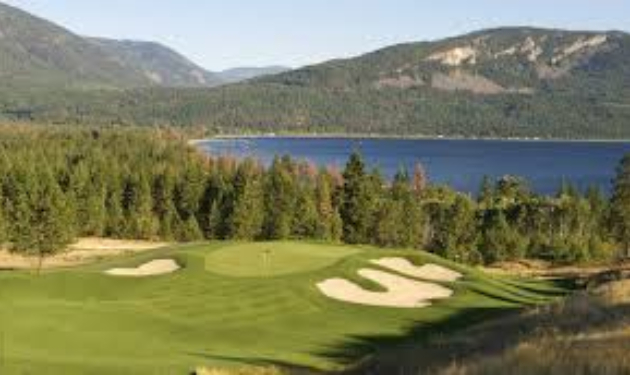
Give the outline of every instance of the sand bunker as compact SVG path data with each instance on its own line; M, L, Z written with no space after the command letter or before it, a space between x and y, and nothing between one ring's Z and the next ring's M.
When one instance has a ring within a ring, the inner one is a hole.
M117 268L106 271L106 274L115 276L138 277L143 277L170 274L178 271L181 267L173 260L155 260L135 268Z
M407 308L420 308L430 306L431 300L448 298L453 295L453 291L437 284L420 282L377 270L369 269L363 269L358 272L360 276L373 281L386 288L386 292L376 292L367 290L354 283L344 279L330 279L316 285L324 295L337 300L357 304L384 307Z
M372 260L371 262L377 265L406 275L424 280L443 282L454 282L462 278L464 276L458 272L433 264L427 264L421 267L414 265L406 259L400 258L384 258L377 260Z

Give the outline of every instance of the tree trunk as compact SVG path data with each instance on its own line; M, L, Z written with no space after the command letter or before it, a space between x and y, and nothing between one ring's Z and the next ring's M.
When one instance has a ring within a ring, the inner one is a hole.
M42 254L40 254L38 259L38 263L37 268L36 275L39 276L41 275L42 265L43 267L44 255Z

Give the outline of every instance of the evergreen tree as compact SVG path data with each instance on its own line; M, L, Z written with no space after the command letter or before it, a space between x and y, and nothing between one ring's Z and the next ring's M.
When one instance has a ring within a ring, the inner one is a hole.
M27 169L15 168L6 180L5 185L7 196L9 231L9 240L11 247L11 251L16 253L33 251L37 249L37 244L33 228L35 215L34 206L36 200L35 193L37 183L34 173Z
M630 155L626 155L621 162L617 169L617 174L614 183L614 187L613 196L611 202L611 228L617 241L621 245L625 257L630 259Z
M0 179L0 249L3 249L4 245L8 238L8 224L7 226L5 211L6 213L6 205L4 200L2 182Z
M494 199L494 190L492 181L490 177L484 176L481 184L479 192L478 201L480 205L486 208L491 207Z
M366 174L363 160L360 154L356 152L351 155L343 175L344 183L340 213L343 224L343 237L344 241L350 244L361 244L368 243L371 239L371 229L373 224L372 213L374 207L376 183Z
M392 198L384 200L378 212L376 219L376 229L374 235L374 242L381 247L400 247L405 245L405 224L403 223L404 215L404 211L402 207L402 203Z
M282 159L276 158L273 163L269 171L265 191L265 202L266 206L265 217L265 233L266 237L272 240L281 240L290 238L292 233L294 219L296 200L296 186L294 172L295 168L291 160L286 157Z
M524 257L525 242L514 228L510 226L506 219L504 212L500 210L487 215L487 219L484 222L480 243L480 248L486 264L490 264L498 261L515 260Z
M181 226L178 212L173 202L174 184L174 178L170 171L167 171L157 177L153 186L154 210L153 210L159 220L159 236L167 240L172 240L176 238L176 232Z
M206 188L202 197L200 205L199 217L200 227L205 238L209 240L216 239L223 239L229 237L229 231L228 214L231 210L230 205L230 199L232 190L225 171L217 168L207 182Z
M303 185L298 190L293 227L293 235L301 239L311 239L316 237L320 220L313 190L308 186Z
M146 240L152 240L156 238L159 228L159 223L153 212L153 199L151 190L151 186L146 175L141 174L132 176L127 183L123 197L124 208L126 212L125 216L127 225L126 230L126 236L132 238Z
M41 268L43 260L48 257L64 251L67 246L74 240L74 231L71 219L72 213L70 208L58 184L50 174L45 174L39 177L41 181L34 210L34 217L31 218L34 243L31 248L20 252L36 255L39 259L38 268L38 273Z
M230 221L230 237L237 240L253 240L261 236L264 219L263 186L262 179L256 168L251 161L243 164L239 167L234 182L234 200L232 213Z
M440 222L435 233L434 249L440 254L447 258L456 261L470 263L474 263L478 262L480 258L477 250L478 232L475 210L473 202L466 196L458 195L453 204L441 212Z
M315 234L316 238L328 241L339 241L342 233L341 220L339 212L334 203L333 194L333 178L326 172L321 172L317 178L315 196L318 216Z

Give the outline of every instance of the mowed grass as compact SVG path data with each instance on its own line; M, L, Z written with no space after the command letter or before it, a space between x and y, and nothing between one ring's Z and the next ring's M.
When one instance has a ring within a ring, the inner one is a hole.
M361 252L361 249L343 246L327 246L323 249L321 245L290 242L282 243L247 243L229 246L220 249L206 257L206 270L217 274L238 277L261 277L278 276L318 270L334 264L343 258Z
M384 250L370 247L345 247L306 243L213 243L173 247L84 267L47 272L38 278L27 272L0 272L0 373L26 374L57 373L145 374L190 373L197 367L238 368L245 366L267 366L273 364L326 371L342 369L382 348L419 337L418 328L453 332L491 314L546 302L565 292L550 283L492 278L470 269L415 251ZM430 261L466 273L466 279L451 285L455 290L455 296L426 309L406 310L359 306L338 302L324 297L316 288L317 282L334 277L346 277L375 290L378 286L357 277L357 270L369 266L369 260L386 256L406 257L419 265ZM113 267L133 267L157 258L174 258L184 268L172 275L142 278L112 277L102 272ZM268 254L269 259L264 261L260 254Z

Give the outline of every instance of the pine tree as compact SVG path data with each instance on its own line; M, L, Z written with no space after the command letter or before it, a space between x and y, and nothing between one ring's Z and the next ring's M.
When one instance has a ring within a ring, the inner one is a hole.
M617 174L614 183L614 187L613 196L611 202L611 209L610 225L616 239L622 248L625 257L630 259L630 155L626 155L623 159L617 169Z
M178 222L177 229L177 240L185 242L197 241L203 239L203 234L195 217L191 217L187 220Z
M382 246L399 247L418 247L422 239L424 225L422 221L420 205L419 206L418 197L411 185L407 172L403 168L395 177L391 188L381 204L376 220L376 230L374 234L376 239L376 243Z
M229 222L230 228L230 238L238 240L254 240L261 235L264 219L264 209L262 179L258 172L258 168L254 166L252 162L241 164L234 180L234 195L231 218Z
M399 247L403 245L403 232L404 224L402 223L403 213L400 202L397 201L389 197L388 199L384 200L378 212L376 223L376 229L374 235L374 242L381 247Z
M304 185L298 189L298 190L292 234L298 238L303 239L314 239L317 235L319 223L319 216L317 206L315 199L315 194L309 185Z
M226 177L226 173L221 169L216 169L207 181L206 187L200 201L199 218L200 227L205 238L209 240L218 239L223 239L229 236L228 212L231 212L231 207L230 200L232 189Z
M340 213L343 224L343 238L346 243L353 244L367 244L371 239L371 234L373 223L373 210L375 206L376 187L378 184L374 178L367 175L365 171L365 166L361 156L358 152L354 152L351 156L343 174L344 183Z
M176 231L180 226L180 222L179 215L173 201L174 177L168 170L156 178L153 186L154 208L154 212L159 220L159 233L160 237L169 240L174 240Z
M131 177L126 186L124 194L124 207L126 212L125 216L127 225L126 230L127 236L134 239L151 240L156 238L159 228L159 223L153 212L153 199L151 191L151 186L145 173Z
M8 237L11 247L11 252L21 253L36 250L36 243L34 225L34 204L37 199L35 196L36 187L38 183L34 178L35 175L27 169L16 168L8 178L6 182L7 203L8 207L7 211L9 227Z
M477 248L478 236L478 230L474 203L466 196L458 195L453 204L440 210L438 218L438 223L434 235L433 249L439 254L445 257L455 261L470 263L474 263L478 262L479 256Z
M105 223L105 237L121 238L125 236L125 227L126 223L124 214L123 203L123 193L124 189L123 182L123 174L117 163L111 163L107 166L107 170L104 174L106 218Z
M71 220L72 212L58 184L50 174L45 174L40 177L41 183L37 195L37 200L34 210L34 217L32 218L35 244L32 249L23 252L37 255L39 259L38 272L41 268L43 260L48 257L64 251L67 246L71 243L74 237L73 223Z
M6 207L3 194L2 180L0 178L0 250L3 249L5 243L8 239L8 226L6 220Z
M292 233L295 211L296 187L293 162L286 158L280 159L276 158L273 163L269 171L265 191L265 202L266 206L265 219L265 234L268 239L275 240L281 240L290 238Z
M490 177L484 176L480 187L478 199L479 204L484 207L487 208L491 206L493 202L494 198L494 190L492 181Z
M490 264L499 261L514 260L524 257L524 241L515 229L510 226L506 219L504 212L499 210L488 214L483 226L483 230L480 243L480 249L486 264Z
M315 193L316 202L318 217L315 236L316 238L328 241L339 241L341 237L341 221L339 212L334 203L333 194L333 178L327 172L323 171L317 177Z

